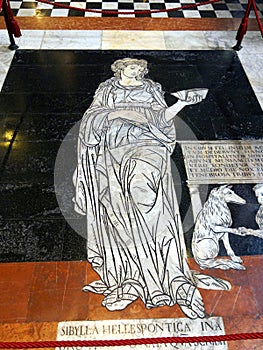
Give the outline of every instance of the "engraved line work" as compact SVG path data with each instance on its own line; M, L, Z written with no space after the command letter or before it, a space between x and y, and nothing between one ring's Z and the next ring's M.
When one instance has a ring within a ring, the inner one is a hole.
M174 118L183 107L198 103L206 97L208 89L196 89L174 92L179 101L168 107L164 98L164 93L160 84L144 77L147 72L147 60L125 58L116 61L110 66L115 75L98 86L92 103L83 116L78 136L78 162L73 178L76 191L74 202L76 212L87 217L87 258L101 279L84 286L83 291L104 294L102 305L111 311L123 309L139 298L143 301L147 308L178 304L185 315L193 319L206 316L203 301L198 288L227 290L231 288L228 282L196 272L191 271L187 263L187 257L180 216L171 171L171 157L176 141Z

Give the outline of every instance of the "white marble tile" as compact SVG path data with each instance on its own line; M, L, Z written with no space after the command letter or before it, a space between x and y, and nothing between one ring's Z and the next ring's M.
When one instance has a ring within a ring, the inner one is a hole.
M250 82L255 92L259 92L263 93L263 54L255 54L251 55L247 54L244 54L239 57L243 67Z
M102 3L102 9L105 10L118 10L118 3L110 2L105 2L107 3Z
M184 17L187 18L201 18L201 16L198 10L183 10Z
M122 10L120 11L124 13L118 15L118 17L127 18L135 18L135 14L127 14L131 11L129 10Z
M10 1L11 8L14 9L19 9L21 6L21 1Z
M134 9L137 10L149 10L150 8L150 7L149 3L134 3Z
M204 33L200 31L164 31L165 48L169 50L189 50L194 49L198 50L207 49L207 43L204 36Z
M3 85L8 71L12 60L15 52L8 49L8 44L7 46L3 46L0 44L0 92L1 90ZM1 34L0 36L0 41L1 43Z
M101 38L102 32L98 30L90 31L71 30L69 31L46 31L44 35L43 41L40 49L54 49L58 50L63 49L101 49Z
M42 30L21 30L22 35L19 41L19 49L40 49L44 36L44 31Z
M53 9L51 13L51 17L67 17L69 12L69 10L68 9L64 9L60 8L58 9Z
M226 10L215 10L215 15L216 13L217 18L232 18L232 16L230 12Z
M259 102L261 106L261 107L263 111L263 92L259 93L256 94Z
M164 41L163 32L161 31L117 31L103 31L102 38L102 49L119 49L142 50L161 50L165 49L165 45Z
M53 9L53 5L42 3L38 3L36 9Z
M185 4L190 4L195 3L195 0L185 0L181 2ZM175 4L174 3L174 5L175 5Z
M70 6L78 8L85 9L86 7L86 2L72 2L71 1Z
M198 10L205 11L210 10L208 11L213 11L214 9L212 5L213 4L207 4L199 6L198 5Z
M168 13L166 12L152 12L151 15L152 18L168 18Z
M259 54L259 53L263 54L263 39L259 31L248 31L244 37L242 43L242 48L239 52L239 55L248 54Z
M17 16L26 16L31 17L35 15L35 9L28 9L26 8L22 9L20 8L17 13Z
M93 12L85 11L84 17L102 17L102 15L100 12L96 13L98 12Z
M236 35L236 31L207 31L204 33L207 44L208 49L218 49L216 50L222 49L220 50L226 49L228 50L233 48L233 47L236 43L236 38L235 40Z

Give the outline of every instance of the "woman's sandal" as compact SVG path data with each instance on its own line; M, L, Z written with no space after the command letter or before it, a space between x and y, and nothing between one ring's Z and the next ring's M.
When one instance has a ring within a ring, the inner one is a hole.
M183 312L186 316L192 319L201 318L205 318L205 312L202 297L199 291L194 284L184 277L182 276L173 280L171 287L171 294L173 298L173 302L178 304Z

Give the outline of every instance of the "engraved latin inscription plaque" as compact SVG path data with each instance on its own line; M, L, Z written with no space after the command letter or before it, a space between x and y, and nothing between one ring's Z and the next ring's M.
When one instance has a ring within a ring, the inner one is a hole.
M183 142L182 147L189 184L211 183L256 183L263 180L263 143L260 141L199 141L197 142Z

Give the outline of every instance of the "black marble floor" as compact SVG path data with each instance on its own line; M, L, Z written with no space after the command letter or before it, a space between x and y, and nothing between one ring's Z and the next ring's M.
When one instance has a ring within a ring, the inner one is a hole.
M263 114L235 51L157 51L121 51L75 51L17 50L0 95L0 155L1 163L0 186L0 261L31 261L80 260L86 258L85 236L85 219L73 211L72 199L74 191L72 181L76 158L77 133L78 129L76 125L91 102L94 93L99 84L112 76L110 65L116 58L127 57L145 58L149 63L149 78L160 83L165 91L168 105L176 101L170 92L197 87L205 87L209 89L208 97L200 104L187 107L179 116L185 123L178 124L177 130L178 140L187 140L193 136L200 140L247 140L263 138ZM235 227L243 225L255 228L254 216L259 206L252 190L253 184L234 185L235 191L247 199L247 203L241 211L232 206ZM238 238L234 237L232 242L238 255L263 254L263 240L253 237ZM188 210L190 201L181 151L178 145L173 157L180 174L180 180L174 184L183 187L183 194L180 206L182 219ZM190 228L186 234L186 240L189 244L192 232ZM54 168L57 175L56 183L57 197L54 186ZM66 221L61 212L67 217Z

